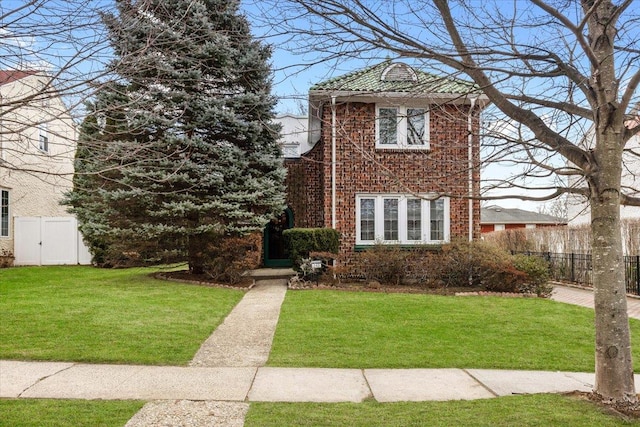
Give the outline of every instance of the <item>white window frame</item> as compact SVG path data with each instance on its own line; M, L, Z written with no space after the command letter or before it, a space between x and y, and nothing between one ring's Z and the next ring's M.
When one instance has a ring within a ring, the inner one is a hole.
M428 106L396 105L380 104L376 104L376 141L375 145L376 149L407 150L430 150L430 110ZM397 127L397 133L396 144L385 144L381 143L380 134L380 109L396 109ZM421 109L425 110L424 117L424 126L425 126L422 144L408 144L408 120L407 109Z
M49 140L48 129L47 123L43 123L38 126L38 146L39 150L46 153L50 153L50 147L51 141ZM45 138L45 145L43 148L43 138Z
M11 234L11 198L10 200L11 195L9 190L4 188L0 188L0 238L9 238ZM7 226L6 235L4 232L3 234L2 225L3 214L2 209L2 199L5 192L8 201L7 206L7 214L6 218L7 222Z
M438 244L445 243L450 241L450 199L446 197L441 198L444 204L444 239L440 240L431 240L431 200L435 195L422 194L417 197L412 195L396 194L368 194L364 193L356 195L356 212L355 216L356 228L356 245L373 245L378 243L389 244L409 245L428 244ZM398 199L398 240L384 240L384 199ZM375 236L374 240L361 240L361 199L374 199L375 219ZM421 200L421 240L408 240L407 215L407 199L417 199Z
M299 158L301 157L300 150L300 146L299 144L291 143L286 143L281 145L282 151L282 156L285 158Z

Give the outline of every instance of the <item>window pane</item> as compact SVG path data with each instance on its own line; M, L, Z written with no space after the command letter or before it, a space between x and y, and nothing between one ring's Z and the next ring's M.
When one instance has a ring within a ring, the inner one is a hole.
M407 109L407 116L408 130L407 143L410 145L424 145L425 133L425 109Z
M430 211L431 221L431 231L430 235L431 240L444 240L444 202L443 198L438 200L432 201L430 202L431 206Z
M375 199L360 199L360 239L364 241L365 240L371 241L375 240Z
M7 237L9 234L9 192L2 190L0 196L0 236Z
M421 200L417 199L408 199L407 202L407 240L422 240L421 219Z
M398 240L398 199L384 199L383 203L384 209L384 240Z
M47 150L48 152L48 137L43 135L40 135L39 138L39 149L46 152Z
M379 137L380 139L379 144L386 144L397 145L397 108L379 108Z

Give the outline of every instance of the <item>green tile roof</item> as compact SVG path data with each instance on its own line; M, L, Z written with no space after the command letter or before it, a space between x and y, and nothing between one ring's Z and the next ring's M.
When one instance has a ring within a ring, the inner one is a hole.
M344 91L373 93L392 92L399 92L433 94L457 94L480 93L478 86L469 82L446 76L439 76L414 69L402 63L386 61L381 63L315 84L311 87L309 91ZM383 72L393 64L398 64L403 67L407 67L409 71L415 73L416 80L410 79L382 79Z

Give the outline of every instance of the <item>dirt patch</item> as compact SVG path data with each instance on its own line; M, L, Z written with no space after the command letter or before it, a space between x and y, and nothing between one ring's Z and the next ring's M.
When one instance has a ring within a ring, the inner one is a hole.
M563 395L578 399L589 401L598 406L603 412L623 419L627 421L640 420L640 404L620 403L609 403L604 401L600 395L592 392L586 392L574 391Z

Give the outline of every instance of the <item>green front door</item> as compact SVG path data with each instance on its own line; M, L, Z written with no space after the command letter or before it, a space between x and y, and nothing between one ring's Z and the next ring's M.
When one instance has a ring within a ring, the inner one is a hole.
M284 230L288 229L293 227L293 212L288 207L280 216L271 220L264 229L264 238L263 242L264 248L264 263L265 267L289 267L292 265L289 256L288 248L286 247L283 235Z

